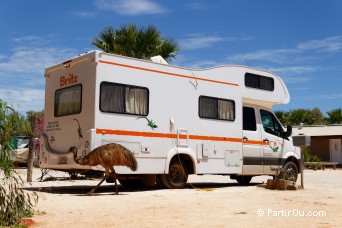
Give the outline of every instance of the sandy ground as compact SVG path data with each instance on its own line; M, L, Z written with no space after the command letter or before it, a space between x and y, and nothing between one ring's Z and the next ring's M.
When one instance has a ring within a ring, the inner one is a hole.
M35 169L32 184L25 184L27 192L37 191L39 195L39 201L35 208L34 223L33 227L176 227L263 227L267 226L282 227L342 227L342 170L332 170L318 171L306 170L304 174L305 184L305 189L290 191L269 190L256 185L267 181L267 176L253 178L251 184L247 186L240 186L233 180L226 176L207 175L203 176L190 175L188 184L185 189L175 190L151 188L147 189L131 189L119 188L119 195L113 195L114 189L114 184L104 183L93 196L83 195L99 182L99 179L87 180L69 180L67 173L51 171L48 173L56 180L39 182L37 179L41 173L39 169ZM26 170L22 168L23 175L25 176Z

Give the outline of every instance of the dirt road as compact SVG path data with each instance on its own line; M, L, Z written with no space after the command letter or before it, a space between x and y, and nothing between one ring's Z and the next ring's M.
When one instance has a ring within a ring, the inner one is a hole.
M83 195L99 182L99 180L79 180L73 181L64 178L69 176L61 172L48 172L55 180L40 182L35 180L32 185L26 184L27 192L39 191L39 202L35 209L34 227L150 227L263 227L267 226L280 227L342 227L342 170L332 170L318 171L306 170L304 175L305 179L305 190L289 191L270 190L256 186L265 181L270 177L253 177L251 184L247 186L240 186L233 180L226 176L218 176L214 175L198 176L193 175L189 177L189 183L185 189L173 190L152 188L148 189L131 189L119 188L120 194L114 196L114 185L105 183L92 197ZM37 168L34 172L34 180L38 178L41 172Z

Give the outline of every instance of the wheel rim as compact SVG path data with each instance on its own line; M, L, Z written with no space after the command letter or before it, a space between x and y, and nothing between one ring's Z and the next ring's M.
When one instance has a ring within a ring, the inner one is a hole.
M175 184L183 184L184 182L185 177L185 173L182 167L178 165L175 165L171 167L169 172L170 172L169 174L171 182L173 182Z
M285 180L294 181L296 181L297 177L297 172L296 167L292 166L294 165L289 165L285 171Z

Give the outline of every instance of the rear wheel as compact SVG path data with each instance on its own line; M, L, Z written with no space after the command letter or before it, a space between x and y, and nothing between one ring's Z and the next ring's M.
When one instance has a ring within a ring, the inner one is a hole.
M157 174L156 177L156 184L158 188L163 188L167 187L165 186L164 185L161 179L162 179L162 175L164 174Z
M177 160L173 161L172 161L169 168L169 173L167 174L163 174L159 176L162 183L166 188L174 189L178 189L182 188L186 185L188 177L188 173L187 168L184 164Z
M252 178L252 176L236 176L236 180L239 184L244 185L245 185L249 184Z
M280 179L282 179L296 182L297 181L298 173L298 169L295 163L289 161L284 165L283 170L279 176Z

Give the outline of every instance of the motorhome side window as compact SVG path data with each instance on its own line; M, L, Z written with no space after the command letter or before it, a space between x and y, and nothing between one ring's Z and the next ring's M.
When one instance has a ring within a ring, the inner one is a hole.
M263 90L274 91L274 79L270 77L263 76L249 73L246 73L245 76L245 86L247 87L259 89Z
M82 96L82 86L80 85L77 85L73 86L56 90L55 94L54 109L54 113L55 117L58 117L70 115L77 114L81 112Z
M199 99L199 115L201 118L218 119L223 120L234 121L235 119L235 102L231 100L209 97L204 96L200 96Z
M148 114L149 92L147 88L135 86L106 82L102 82L100 86L100 110L103 112L116 113L138 115L145 116L149 115Z
M256 121L255 112L254 108L248 107L243 107L243 130L254 131L256 131Z
M260 110L260 113L263 126L265 132L275 135L280 137L281 136L283 131L284 131L282 127L275 117L272 113L264 110Z

